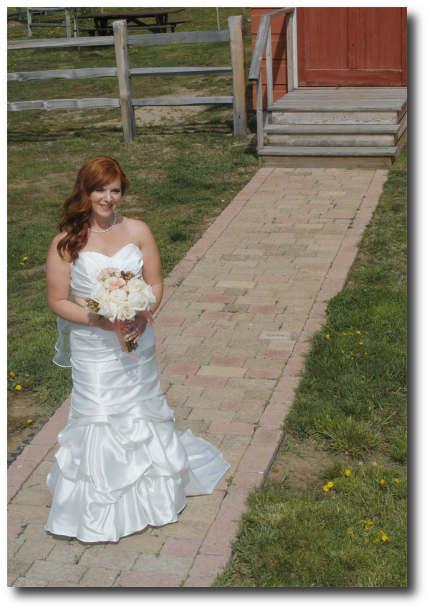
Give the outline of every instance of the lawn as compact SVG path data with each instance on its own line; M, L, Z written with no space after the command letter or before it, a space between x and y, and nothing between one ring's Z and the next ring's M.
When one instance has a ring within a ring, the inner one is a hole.
M44 264L51 240L57 232L57 221L78 169L89 157L107 155L117 158L132 185L121 204L122 213L146 221L155 235L161 253L164 277L169 273L209 225L251 178L258 168L255 146L251 145L254 126L251 91L248 87L248 122L252 130L247 137L233 138L233 112L231 106L138 108L136 112L137 136L131 144L124 144L119 110L47 111L8 112L8 450L9 456L30 433L34 432L66 397L71 388L70 371L52 364L56 334L55 318L48 308L45 283ZM81 57L76 48L17 50L8 53L8 72L52 69L115 66L113 47L83 48ZM185 65L230 65L230 46L226 43L130 48L131 67ZM7 98L11 101L43 99L97 97L119 97L116 78L86 80L9 83ZM154 97L169 94L232 95L232 77L179 77L135 78L132 84L134 97ZM176 30L217 29L215 8L186 8L183 18L192 20ZM8 39L27 39L27 27L25 23L8 21ZM34 38L62 37L65 30L35 29ZM220 8L221 28L226 29L228 15L241 15L241 8ZM247 64L251 59L251 44L249 36L246 40ZM52 22L52 15L42 19Z
M360 256L350 271L345 289L329 301L325 327L312 338L310 351L291 410L285 421L285 437L263 488L255 489L248 498L248 511L242 517L231 563L215 581L215 587L407 587L406 520L407 499L406 342L407 319L406 312L407 153L405 148L390 172L373 219L368 226L360 244Z

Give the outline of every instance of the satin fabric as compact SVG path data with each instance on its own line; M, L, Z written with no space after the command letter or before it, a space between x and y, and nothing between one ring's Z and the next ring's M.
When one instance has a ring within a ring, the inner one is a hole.
M148 323L138 342L138 348L133 353L141 359L136 361L122 351L115 333L72 323L70 335L70 345L73 387L68 423L58 436L59 449L56 453L56 462L47 477L47 485L53 500L45 529L53 534L74 537L86 542L116 541L149 525L158 526L177 521L178 515L186 505L186 496L210 494L229 466L217 449L203 439L194 436L189 429L182 433L176 429L174 412L168 405L161 389L156 360L154 331ZM129 244L110 257L94 252L83 252L72 266L71 290L74 295L88 297L101 269L110 266L140 274L143 262L140 249L133 244Z

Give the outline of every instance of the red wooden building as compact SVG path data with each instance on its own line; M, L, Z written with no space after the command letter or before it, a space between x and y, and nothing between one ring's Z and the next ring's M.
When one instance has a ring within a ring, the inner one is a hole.
M355 166L387 166L396 158L406 138L407 78L407 10L400 7L298 7L288 9L266 8L251 8L251 26L253 47L254 93L254 105L257 109L257 124L260 115L264 118L264 126L260 125L258 150L264 164L292 164L292 157L302 164L312 158L319 157L320 165L328 164L346 166L355 160ZM257 90L261 85L261 101L259 109ZM289 156L289 162L285 163L279 158ZM260 81L255 77L259 68ZM307 146L308 150L295 150Z

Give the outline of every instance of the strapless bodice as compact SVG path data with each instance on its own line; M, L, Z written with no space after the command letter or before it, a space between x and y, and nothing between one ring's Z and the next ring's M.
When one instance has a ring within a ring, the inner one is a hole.
M107 267L114 267L124 271L130 271L135 274L142 274L143 258L141 251L137 245L130 243L124 246L111 257L98 252L84 251L79 254L78 258L71 266L71 279L70 286L72 295L85 298L89 297L101 270Z

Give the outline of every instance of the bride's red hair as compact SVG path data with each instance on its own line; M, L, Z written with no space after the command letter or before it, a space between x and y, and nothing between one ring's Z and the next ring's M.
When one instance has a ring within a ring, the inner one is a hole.
M66 258L73 262L77 259L80 252L87 242L92 208L90 195L94 190L107 184L119 178L121 183L121 191L123 196L128 187L129 183L117 161L109 157L101 156L89 160L79 169L71 195L64 202L63 211L58 224L60 232L66 231L66 235L57 243L57 250L62 258Z

